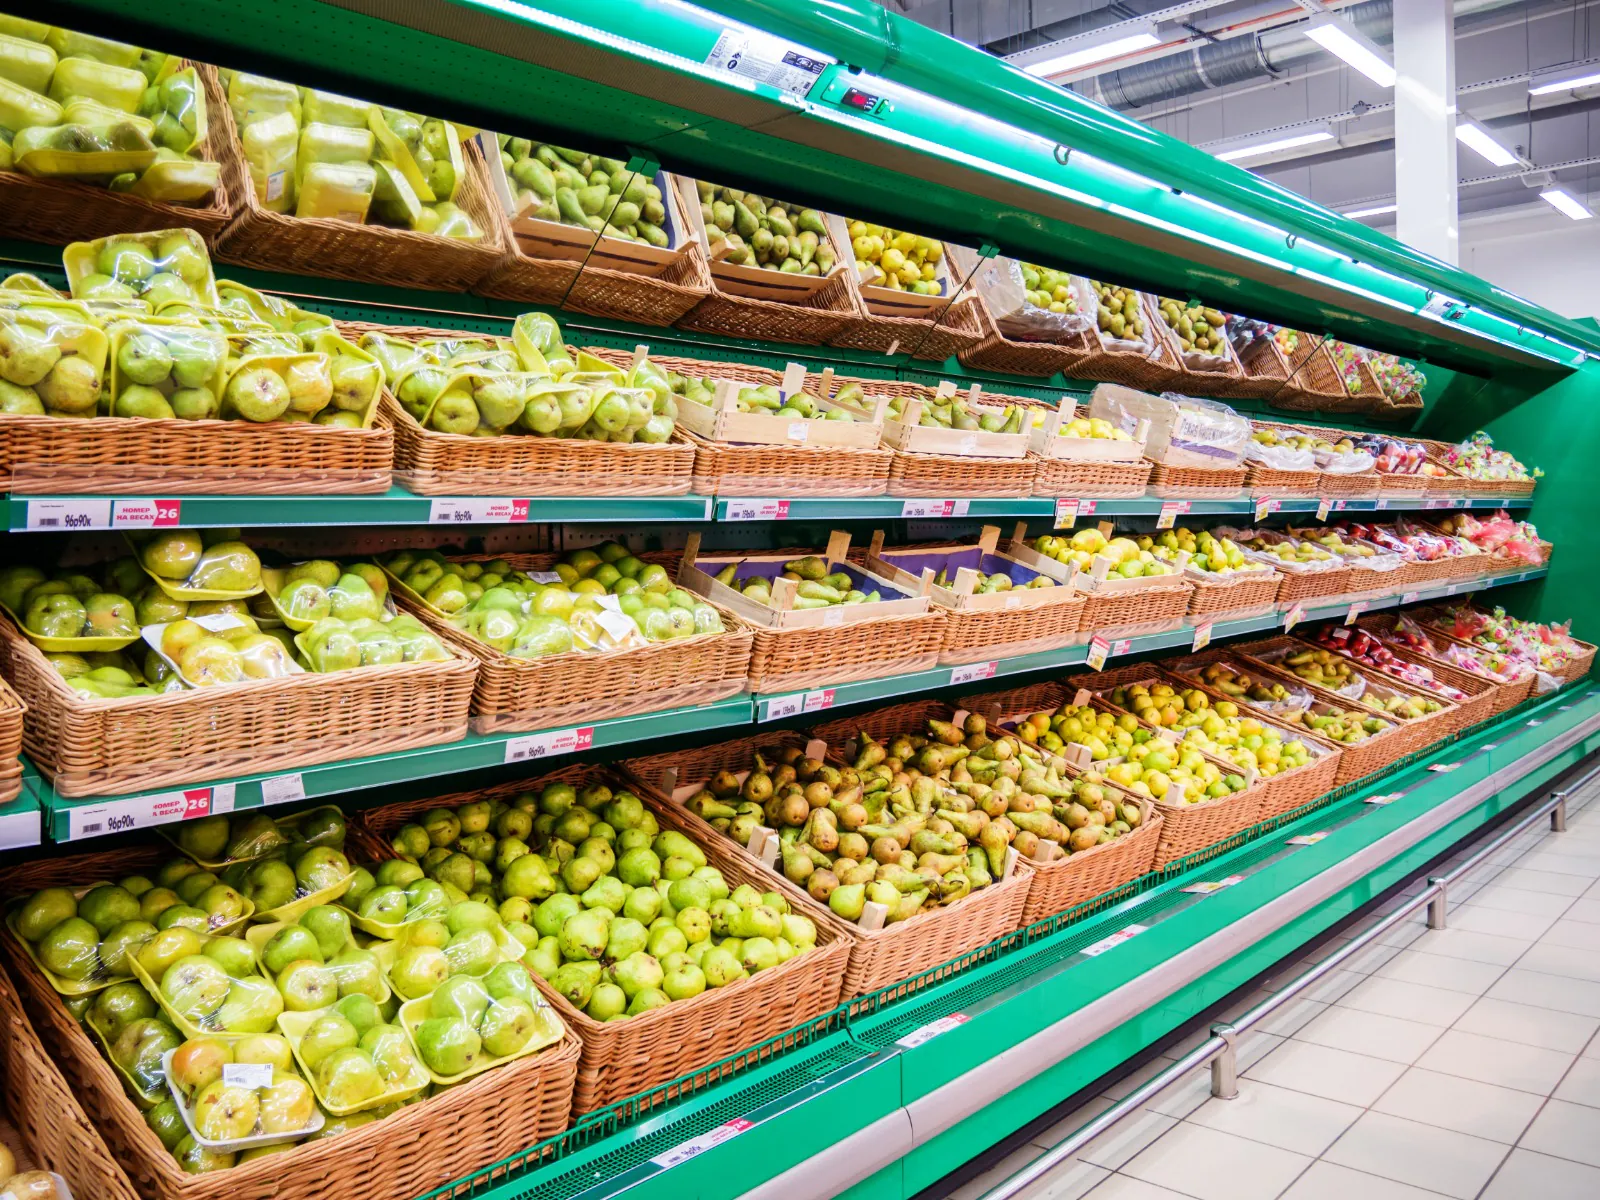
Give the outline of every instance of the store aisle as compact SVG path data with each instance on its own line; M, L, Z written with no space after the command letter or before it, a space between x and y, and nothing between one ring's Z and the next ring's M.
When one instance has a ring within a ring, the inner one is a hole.
M1231 1102L1209 1098L1209 1073L1198 1069L1027 1192L1024 1200L1373 1200L1596 1200L1600 1188L1600 783L1573 797L1567 833L1532 830L1470 875L1452 897L1447 930L1429 931L1421 912L1240 1039L1241 1095ZM974 1200L1171 1060L1163 1058L1042 1134L984 1175L949 1195L949 1200ZM1277 980L1234 1010L1252 1008ZM1184 1053L1202 1039L1197 1035L1169 1053ZM1285 968L1283 982L1304 968Z

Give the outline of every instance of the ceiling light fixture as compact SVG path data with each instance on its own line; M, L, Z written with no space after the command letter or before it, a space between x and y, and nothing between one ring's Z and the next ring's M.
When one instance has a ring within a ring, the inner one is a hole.
M1575 62L1536 71L1529 81L1529 94L1536 96L1557 93L1600 84L1600 60L1591 60L1583 62Z
M1257 157L1281 151L1334 140L1333 132L1327 126L1293 132L1281 132L1254 136L1256 140L1247 140L1212 151L1213 155L1221 161L1232 162L1247 158Z
M1011 60L1025 71L1038 76L1063 74L1160 44L1153 24L1147 23L1130 27L1124 22L1104 30L1060 41L1040 50L1050 52L1028 62L1015 57Z
M1541 198L1571 220L1585 220L1593 218L1595 214L1582 202L1560 187L1543 190L1539 194Z
M1324 13L1307 22L1303 29L1305 36L1312 40L1381 87L1392 88L1396 81L1396 71L1388 52L1350 23L1331 13Z
M1482 126L1470 121L1462 121L1457 124L1455 133L1457 140L1493 165L1503 167L1514 165L1521 161L1516 154L1499 143Z
M1349 218L1356 219L1397 213L1397 204L1390 203L1382 205L1345 211L1343 215Z

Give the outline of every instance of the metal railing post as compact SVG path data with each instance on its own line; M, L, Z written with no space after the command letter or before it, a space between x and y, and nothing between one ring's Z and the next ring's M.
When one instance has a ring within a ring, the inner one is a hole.
M1550 828L1552 832L1567 832L1567 800L1569 793L1565 791L1559 791L1554 794L1558 802L1550 814Z
M1229 1024L1218 1024L1211 1028L1212 1035L1224 1041L1224 1047L1210 1061L1212 1097L1230 1100L1238 1097L1237 1052L1238 1029Z
M1428 881L1434 893L1428 903L1427 922L1428 929L1441 930L1447 928L1447 882L1441 878L1433 878Z

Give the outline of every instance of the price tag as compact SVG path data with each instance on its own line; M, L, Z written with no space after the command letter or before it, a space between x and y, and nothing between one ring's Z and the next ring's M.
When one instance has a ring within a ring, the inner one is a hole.
M695 1157L702 1153L728 1141L753 1126L753 1122L742 1118L735 1118L700 1136L680 1144L667 1152L650 1160L654 1165L664 1168L674 1167Z
M1459 768L1460 763L1440 763L1431 765L1427 768L1430 772L1437 773L1449 773L1454 771Z
M770 721L798 715L803 711L804 693L795 693L789 695L774 697L764 701L765 713L763 720Z
M1374 506L1375 510L1386 510L1389 505L1389 498L1379 497L1375 502Z
M75 499L71 500L29 500L27 506L27 530L55 530L66 531L109 528L111 521L111 501L107 499Z
M73 840L188 820L233 811L235 784L221 784L212 786L142 796L69 810L69 839Z
M1417 591L1409 591L1401 594L1399 602L1403 605L1407 605L1415 603L1419 600L1421 594Z
M263 805L276 805L305 799L306 795L302 775L298 772L260 780L260 787Z
M802 709L805 713L810 713L825 710L832 707L835 702L835 689L824 689L805 692Z
M1054 527L1058 529L1069 529L1074 526L1078 515L1080 501L1075 498L1058 498L1055 503L1054 520Z
M251 624L236 614L225 612L203 614L190 618L194 623L211 632L218 633L223 633L228 630L246 627Z
M1428 498L1425 502L1425 508L1429 510L1442 509L1447 509L1451 507L1452 501L1448 498Z
M998 665L996 661L968 664L955 667L951 670L950 684L955 685L994 677Z
M924 499L920 500L907 500L903 502L901 514L902 518L945 518L967 515L970 507L970 500L943 500Z
M1195 625L1192 646L1192 650L1197 652L1205 648L1211 642L1213 622L1207 621Z
M1269 514L1279 510L1281 503L1279 499L1268 497L1257 497L1255 503L1254 518L1256 522L1260 522Z
M1081 950L1081 954L1092 957L1103 953L1131 939L1146 930L1148 926L1137 924L1133 924Z
M1358 619L1367 609L1367 601L1357 601L1350 604L1344 620L1344 625L1349 626L1355 625Z
M553 584L560 583L562 577L558 572L552 571L536 571L527 573L532 581L543 584Z
M1283 626L1286 632L1290 631L1299 623L1304 620L1304 604L1296 602L1284 616Z
M1241 882L1245 876L1233 875L1221 880L1215 881L1202 881L1185 887L1179 890L1188 893L1206 895L1212 894Z
M593 726L550 731L508 739L505 745L504 762L508 764L534 760L546 757L589 750L593 744Z
M1364 802L1371 805L1378 806L1385 806L1393 801L1402 798L1402 793L1398 793L1381 794L1377 794L1367 797Z
M1094 499L1086 499L1079 499L1078 506L1078 512L1079 516L1088 516L1096 514L1098 501Z
M1319 831L1311 834L1295 836L1287 839L1287 844L1299 846L1314 845L1328 836L1328 831Z
M830 627L841 626L844 622L846 613L843 608L837 606L822 613L822 627Z
M1331 510L1331 502L1329 497L1320 497L1316 513L1316 518L1318 522L1325 521Z
M1543 719L1531 719L1526 722L1526 727L1536 727L1544 723Z
M31 809L0 816L0 849L9 849L36 846L42 843L41 817L37 810Z
M430 504L429 523L458 525L524 523L528 521L529 503L527 499L489 498L457 498L433 499Z
M808 442L810 422L803 420L789 422L787 426L786 437L788 441L803 442Z
M112 505L111 528L165 528L176 527L180 524L181 512L181 500L174 499L143 499L113 500Z
M788 518L789 500L767 499L729 499L723 520L734 521L784 520Z
M959 1027L970 1019L967 1015L959 1013L940 1018L921 1027L896 1041L896 1045L906 1048L915 1048L946 1032Z
M1433 293L1419 311L1423 314L1439 318L1449 318L1453 310L1463 307L1460 301L1455 300L1441 293Z
M971 435L959 439L956 449L956 453L961 454L975 454L978 448L978 439L976 435Z
M274 1075L273 1065L269 1063L228 1063L223 1065L222 1074L223 1082L230 1086L238 1086L251 1089L265 1088L272 1084Z
M1093 670L1098 671L1103 669L1110 650L1109 641L1100 635L1095 635L1090 640L1086 659L1087 663Z
M596 621L607 634L617 641L622 642L637 632L637 627L631 618L621 612L603 608L595 612Z
M1497 748L1497 744L1493 743L1486 743L1479 747L1480 752L1488 752Z
M1190 508L1189 501L1168 501L1161 505L1156 522L1156 529L1173 528L1177 515L1189 513Z

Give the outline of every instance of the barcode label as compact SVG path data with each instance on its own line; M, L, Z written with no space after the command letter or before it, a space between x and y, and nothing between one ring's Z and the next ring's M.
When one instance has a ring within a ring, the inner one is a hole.
M902 518L944 518L966 516L970 508L970 500L948 500L923 499L903 501L901 514Z
M966 683L978 680L991 678L995 675L998 665L995 660L981 663L970 664L954 667L951 672L950 683L953 685Z
M967 1015L958 1013L937 1019L921 1027L909 1034L897 1040L895 1044L904 1048L915 1048L946 1032L959 1027L970 1019Z
M274 1069L271 1063L225 1063L223 1067L222 1075L223 1081L226 1085L248 1088L253 1090L270 1086L273 1081Z
M304 799L306 795L302 775L298 773L293 773L260 780L260 786L263 805L272 805L286 803Z
M1179 890L1188 893L1206 895L1212 894L1241 882L1244 877L1240 875L1233 875L1221 880L1213 881L1204 881L1189 885Z
M771 721L797 715L802 712L805 698L802 692L776 697L764 701L764 720Z
M1079 951L1086 956L1097 956L1131 939L1146 930L1147 926L1139 924L1133 924Z
M69 809L69 840L107 833L117 833L233 811L235 786L231 783L137 797Z
M728 521L783 520L788 518L789 501L773 499L734 499L727 502L724 519Z
M431 500L429 524L489 524L524 523L528 521L529 499L479 498L448 498Z
M593 727L580 727L533 734L510 739L506 741L504 762L508 764L534 760L551 756L585 751L591 749L593 744Z

